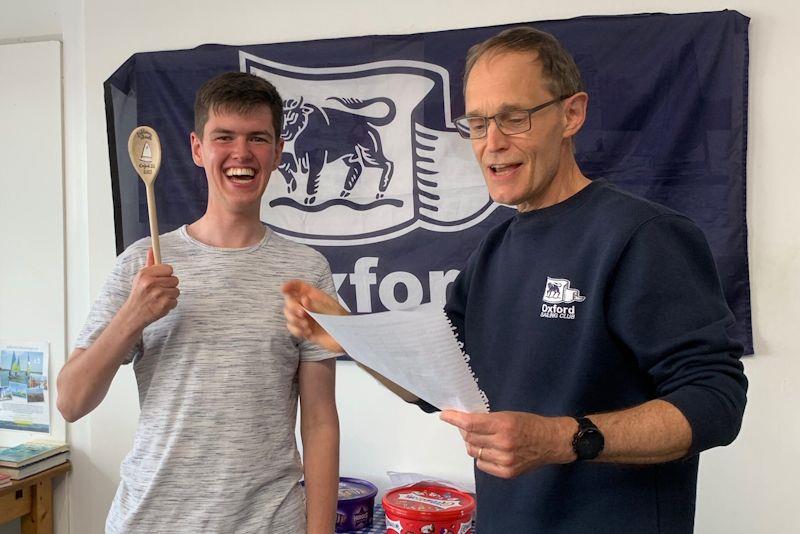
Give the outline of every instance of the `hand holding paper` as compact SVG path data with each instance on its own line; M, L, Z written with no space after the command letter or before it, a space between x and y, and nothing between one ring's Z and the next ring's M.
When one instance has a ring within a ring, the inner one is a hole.
M287 327L291 334L297 337L307 339L313 343L332 352L344 352L344 350L333 337L320 326L314 319L309 316L309 310L330 315L347 315L347 311L332 297L318 288L300 280L290 280L282 285L282 292L284 296L284 315L287 321Z
M382 375L439 409L452 409L467 412L489 412L487 397L480 389L455 336L453 329L441 307L435 304L425 304L411 309L352 316L330 315L308 312L338 343L352 358Z

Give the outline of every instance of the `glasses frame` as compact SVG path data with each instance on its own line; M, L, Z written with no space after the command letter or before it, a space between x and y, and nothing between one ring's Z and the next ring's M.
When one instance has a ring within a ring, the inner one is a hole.
M460 136L465 139L471 140L482 139L486 137L488 133L489 121L494 120L497 127L504 135L513 135L527 132L531 130L532 126L532 121L531 116L535 113L552 105L560 102L574 95L564 95L534 107L526 109L503 111L491 116L486 116L464 115L454 119L453 123ZM527 128L511 133L506 132L497 120L497 116L505 115L517 112L527 112L528 124ZM472 120L477 119L483 119L485 126L484 134L480 136L475 137L471 135L471 129L467 127L467 133L458 126L459 122L467 120L468 119Z

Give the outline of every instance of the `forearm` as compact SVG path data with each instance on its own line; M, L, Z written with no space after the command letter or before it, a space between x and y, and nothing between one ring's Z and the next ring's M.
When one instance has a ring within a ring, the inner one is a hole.
M313 422L304 419L301 425L301 430L303 446L303 456L307 509L307 533L312 534L330 534L334 530L338 492L339 462L339 433L338 420L334 417L326 421Z
M57 407L67 421L74 422L93 410L103 400L116 373L141 336L144 327L129 319L124 306L96 340L87 349L75 349L57 377L57 386L58 392Z
M688 454L692 441L692 433L690 425L681 412L670 403L660 400L652 400L633 408L614 412L587 414L588 418L597 426L604 436L604 449L594 461L627 464L649 464L662 463L680 458ZM559 445L550 447L551 455L551 463L563 463L565 458L569 460L575 460L571 440L578 428L577 422L571 418L554 418L549 421L554 424L552 434Z
M674 406L668 402L656 399L627 410L600 414L593 414L588 416L603 433L605 440L605 448L596 461L635 464L649 464L666 462L680 458L687 454L692 444L692 429L684 415Z

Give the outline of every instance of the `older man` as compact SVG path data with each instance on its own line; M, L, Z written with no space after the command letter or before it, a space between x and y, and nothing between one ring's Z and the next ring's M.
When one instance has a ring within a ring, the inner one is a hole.
M574 158L574 138L585 121L588 100L574 61L553 36L530 28L512 28L470 49L465 77L465 115L455 121L461 135L470 140L493 201L517 207L517 214L488 233L454 284L445 307L465 345L479 383L491 402L491 414L473 414L445 411L440 417L462 430L468 454L475 458L479 533L519 532L573 533L584 532L686 533L693 529L699 451L730 443L738 433L746 401L747 382L740 361L742 346L729 338L726 328L734 321L722 294L713 258L701 231L684 216L584 176ZM286 286L288 328L320 344L336 347L298 307L298 303L336 313L336 304L301 283Z

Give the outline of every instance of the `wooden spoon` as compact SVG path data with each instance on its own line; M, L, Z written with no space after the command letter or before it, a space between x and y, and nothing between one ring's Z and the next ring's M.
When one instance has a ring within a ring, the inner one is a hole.
M147 126L139 126L130 133L128 144L128 150L131 161L137 173L145 184L146 189L150 231L155 264L161 264L158 224L154 188L154 184L160 167L162 151L159 138L155 130Z

